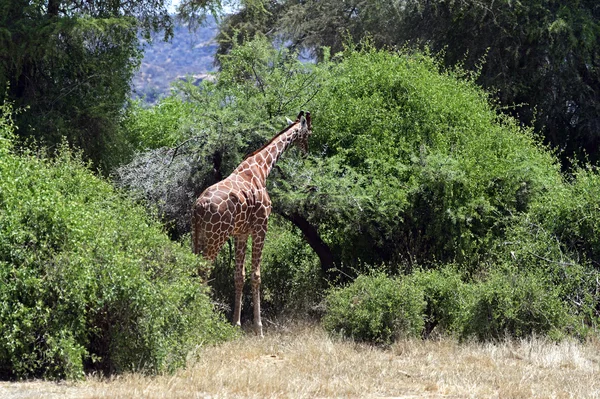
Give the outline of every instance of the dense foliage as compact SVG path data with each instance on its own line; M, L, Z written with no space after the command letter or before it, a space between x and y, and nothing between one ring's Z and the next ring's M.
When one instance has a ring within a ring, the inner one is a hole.
M579 0L566 3L558 0L542 0L481 2L477 0L453 1L434 1L416 0L400 1L358 0L287 0L276 2L262 2L265 11L251 2L226 20L221 32L221 53L229 50L232 41L254 37L254 32L262 32L292 47L308 49L322 59L322 46L328 46L335 52L341 51L345 40L350 37L356 42L369 35L378 48L426 45L442 53L445 66L460 64L467 69L480 72L477 82L495 94L507 111L526 125L533 125L544 134L549 143L564 150L563 162L574 154L582 158L586 152L593 162L598 161L600 103L597 94L600 87L600 9L595 0Z
M561 298L561 286L552 284L545 275L530 273L520 273L517 269L495 271L481 281L465 281L462 273L447 267L440 270L418 271L407 277L389 278L382 274L360 276L348 286L331 290L327 296L327 311L322 323L327 330L358 340L381 344L388 344L398 337L409 335L420 335L427 337L433 334L453 334L462 339L476 338L481 340L498 339L509 337L524 337L536 334L558 339L568 334L585 334L581 317L576 317L577 307Z
M368 48L363 51L348 51L339 63L331 65L327 79L313 103L316 110L313 147L323 155L303 167L289 181L286 192L276 190L285 206L301 213L329 238L329 244L339 263L350 265L409 262L425 263L438 261L477 265L495 240L503 236L507 217L527 210L531 201L553 186L560 184L560 176L553 157L538 144L531 131L520 128L512 119L499 117L483 92L458 71L440 73L438 64L431 57L409 52L389 53Z
M540 333L559 337L565 334L583 334L598 321L598 252L594 234L599 216L596 193L598 174L592 169L582 169L566 180L553 153L543 146L533 131L498 113L497 107L475 83L476 76L457 68L450 70L442 67L439 58L410 50L380 51L366 41L331 57L325 52L322 63L304 65L286 48L276 48L261 37L234 47L221 60L221 72L199 86L180 84L177 93L161 101L155 108L132 110L127 133L152 150L140 153L132 163L119 169L117 182L159 208L166 220L174 223L175 237L187 233L190 203L200 191L230 172L246 153L257 147L283 126L282 117L292 115L300 108L311 109L314 124L309 157L299 158L293 150L281 159L268 181L276 215L264 258L266 308L275 312L298 309L321 312L319 277L339 284L376 268L390 274L411 276L390 283L380 274L372 281L364 277L346 288L332 290L328 297L325 315L327 328L364 340L385 343L400 335L440 332L484 339ZM231 304L232 253L225 248L217 262L211 281L220 304ZM393 298L406 287L412 298L400 304ZM300 231L314 253L298 240ZM353 301L368 291L371 299Z
M2 115L0 130L0 378L49 377L80 377L85 369L115 372L134 370L153 372L167 371L185 364L186 358L198 345L219 341L232 335L232 329L215 313L206 288L196 273L206 266L186 248L170 241L159 224L151 219L143 208L132 204L109 185L91 174L79 158L63 147L55 159L29 153L17 154L11 150L11 125L8 111Z
M127 1L104 2L100 1L81 2L68 0L30 1L1 0L0 5L0 92L25 110L14 119L21 139L35 140L49 147L58 145L65 136L69 143L83 150L85 157L106 170L121 161L124 151L117 129L122 108L130 93L131 79L138 65L141 52L139 32L148 37L152 31L163 30L168 37L172 31L172 21L166 10L167 3L163 0Z

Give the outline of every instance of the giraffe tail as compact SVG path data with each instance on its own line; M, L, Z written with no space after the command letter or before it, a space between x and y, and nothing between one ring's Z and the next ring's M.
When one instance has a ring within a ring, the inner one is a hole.
M192 210L192 224L191 228L192 248L192 252L197 255L201 253L200 237L201 231L201 225L200 227L201 218L198 213L200 210L195 204Z

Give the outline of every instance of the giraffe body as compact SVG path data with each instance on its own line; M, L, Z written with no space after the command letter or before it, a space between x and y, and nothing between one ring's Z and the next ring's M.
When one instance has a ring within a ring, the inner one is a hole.
M252 237L252 289L254 309L254 324L255 332L262 336L262 326L260 314L260 266L263 246L267 231L268 218L271 212L271 201L266 189L266 179L279 157L291 144L296 143L306 152L308 137L311 133L310 114L305 117L301 111L296 121L278 134L267 144L247 157L228 177L205 190L196 201L192 213L192 236L194 253L201 254L210 261L214 260L229 237L233 236L236 256L235 285L235 298L233 320L234 324L240 325L242 294L245 277L245 256L248 237Z

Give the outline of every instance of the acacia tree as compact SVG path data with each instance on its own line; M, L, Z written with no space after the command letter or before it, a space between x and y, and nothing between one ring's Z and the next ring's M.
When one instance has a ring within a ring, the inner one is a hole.
M321 64L301 63L284 48L275 49L264 37L238 46L220 60L222 68L215 82L182 86L183 103L194 108L180 119L178 144L164 143L169 147L141 153L131 164L119 169L119 182L159 207L168 221L175 221L176 236L188 232L191 203L201 191L237 166L243 155L257 148L281 128L285 116L293 115L298 109L310 109L313 116L313 134L309 143L311 155L305 159L286 153L268 180L275 212L298 227L319 257L324 273L335 266L349 275L371 265L434 265L438 262L455 262L475 269L501 237L511 216L527 210L531 201L561 180L552 157L538 146L530 131L522 130L511 118L500 119L485 94L460 71L442 73L433 58L419 53L377 51L367 45L365 50L350 49L331 61L326 54ZM158 105L161 110L170 102L172 98Z
M566 3L556 0L530 0L517 2L509 0L486 2L475 0L452 1L432 0L381 1L377 0L287 0L282 2L265 2L271 17L252 19L246 7L226 20L222 31L233 32L238 27L241 32L263 31L293 46L309 49L321 60L321 46L329 46L334 54L342 49L346 37L358 43L364 36L370 36L375 47L405 46L408 42L415 46L427 45L436 52L440 51L446 66L451 67L458 64L479 74L477 82L494 93L505 111L516 117L525 125L532 125L545 136L547 142L563 151L563 161L574 155L581 157L586 153L593 162L600 160L597 149L600 144L600 60L600 7L595 0L579 0ZM228 43L221 44L221 51L226 51Z

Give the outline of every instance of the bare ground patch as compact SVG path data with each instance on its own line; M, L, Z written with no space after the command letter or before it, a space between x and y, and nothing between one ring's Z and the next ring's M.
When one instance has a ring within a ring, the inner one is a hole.
M584 344L572 341L555 343L539 338L507 341L500 343L459 343L453 339L427 340L402 340L386 350L330 337L316 325L284 328L269 331L263 340L251 335L217 346L200 349L195 360L191 360L187 368L172 375L149 377L137 374L130 374L107 379L91 376L81 383L57 383L37 381L12 383L0 381L0 398L196 398L326 398L330 397L403 398L600 398L600 343L594 340Z

